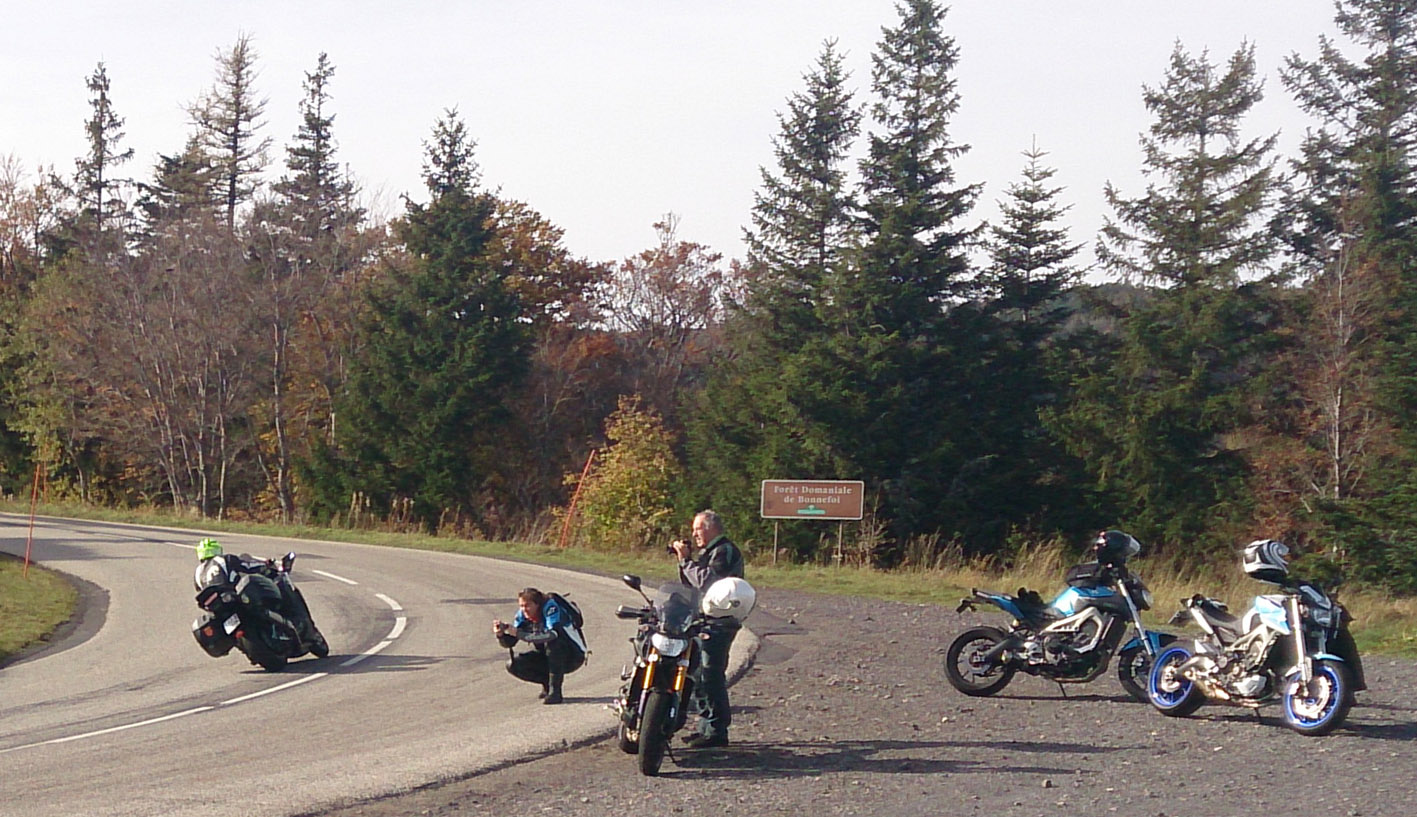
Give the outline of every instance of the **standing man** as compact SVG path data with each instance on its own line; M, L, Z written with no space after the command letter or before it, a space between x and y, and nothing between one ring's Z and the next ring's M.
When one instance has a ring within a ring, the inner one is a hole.
M731 714L727 688L726 669L730 647L740 628L739 622L732 617L712 618L707 631L709 636L701 648L699 674L693 689L694 705L699 715L698 731L684 739L687 745L697 748L727 746ZM741 551L725 534L721 517L713 510L704 510L695 515L692 524L693 544L702 550L691 559L691 544L678 539L669 546L678 559L680 581L703 592L717 580L731 577L744 578L744 561Z
M508 672L519 679L540 685L542 690L539 696L544 704L553 705L563 702L562 684L565 674L576 671L584 663L587 651L584 640L571 615L549 594L545 594L535 588L527 587L518 594L518 611L511 624L494 618L492 629L500 645L510 651L519 640L531 645L532 649L512 656L507 663Z

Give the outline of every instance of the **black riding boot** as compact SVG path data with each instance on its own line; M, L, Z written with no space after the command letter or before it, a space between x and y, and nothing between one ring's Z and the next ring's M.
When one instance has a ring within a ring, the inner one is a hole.
M562 684L564 675L560 673L550 673L548 680L548 690L543 702L545 704L557 704L562 703L563 699L562 692Z

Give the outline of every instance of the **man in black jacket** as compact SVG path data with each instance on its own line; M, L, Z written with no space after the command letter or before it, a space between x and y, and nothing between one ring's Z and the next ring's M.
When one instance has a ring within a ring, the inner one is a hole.
M736 619L726 617L713 619L701 649L699 673L694 686L694 703L699 716L697 733L689 735L685 741L690 746L704 748L727 745L731 716L726 676L726 668L730 647L740 627ZM702 592L718 580L731 577L744 578L744 560L741 551L725 534L721 517L713 510L705 510L695 515L692 525L693 543L702 549L697 556L691 559L691 545L679 539L670 545L679 561L680 580Z

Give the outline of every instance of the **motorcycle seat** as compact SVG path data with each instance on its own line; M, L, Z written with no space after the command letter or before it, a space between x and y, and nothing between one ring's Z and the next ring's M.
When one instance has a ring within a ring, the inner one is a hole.
M1242 634L1243 628L1240 618L1212 605L1202 604L1197 608L1205 619L1212 625L1221 636L1223 641L1231 641L1237 638Z

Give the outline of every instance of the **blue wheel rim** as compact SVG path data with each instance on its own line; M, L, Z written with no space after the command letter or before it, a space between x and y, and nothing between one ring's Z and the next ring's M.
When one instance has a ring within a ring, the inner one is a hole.
M1286 716L1291 722L1306 728L1312 728L1322 725L1332 717L1341 697L1345 692L1337 672L1328 664L1319 664L1315 669L1314 677L1325 676L1328 680L1330 693L1325 704L1316 717L1304 717L1296 711L1294 706L1296 699L1310 705L1317 699L1310 697L1302 697L1294 692L1300 682L1297 678L1290 682L1283 697L1283 703Z
M1172 708L1184 701L1190 693L1193 685L1191 681L1177 678L1175 690L1163 690L1158 687L1158 680L1167 666L1181 663L1191 657L1190 651L1182 647L1169 647L1158 656L1148 677L1148 693L1154 705L1166 709Z

